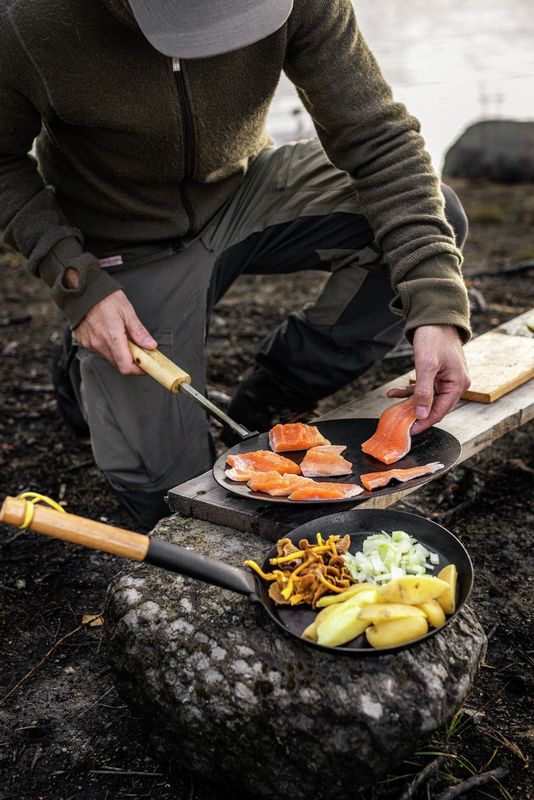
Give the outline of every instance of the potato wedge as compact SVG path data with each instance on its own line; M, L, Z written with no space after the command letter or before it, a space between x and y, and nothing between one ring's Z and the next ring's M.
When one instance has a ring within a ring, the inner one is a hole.
M425 617L425 612L419 606L396 603L377 603L367 605L360 610L359 620L368 620L373 623L377 623L388 620L409 617Z
M359 583L351 586L342 593L321 596L317 603L317 608L322 608L345 601L351 597L359 593L368 589L376 589L377 587L370 583Z
M425 615L403 618L385 621L368 627L365 632L367 640L373 648L377 648L390 647L412 641L422 636L428 632L428 624Z
M334 610L336 606L329 606L318 613L310 625L308 625L301 635L303 638L307 638L313 641L317 641L317 631L318 625L328 617Z
M381 599L386 602L397 603L403 603L411 605L416 605L438 597L444 593L449 587L445 581L433 576L404 576L403 577L390 581L380 589Z
M439 628L445 623L446 619L445 614L438 600L430 600L420 604L417 607L421 609L425 614L430 624L435 628Z
M362 633L371 622L364 620L359 620L358 616L363 606L367 603L376 602L378 594L377 589L372 589L354 596L343 603L330 606L320 612L316 617L320 618L316 628L317 643L326 646L335 647L346 643Z
M454 613L456 606L457 569L455 565L451 563L443 568L438 574L437 578L447 583L447 588L437 599L440 606L446 614L450 614Z

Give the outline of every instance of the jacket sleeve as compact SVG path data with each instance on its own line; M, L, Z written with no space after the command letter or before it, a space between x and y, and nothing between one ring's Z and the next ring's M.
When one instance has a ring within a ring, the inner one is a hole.
M81 232L70 225L58 207L51 187L46 187L39 173L35 159L29 154L34 140L41 128L41 116L29 100L15 88L7 83L2 69L0 77L0 228L5 242L26 257L31 272L43 278L51 290L52 297L67 317L72 327L76 327L90 307L120 287L114 279L102 270L96 257L83 251ZM78 270L79 286L76 290L66 288L63 283L64 271L70 265Z
M373 228L376 243L390 269L395 295L390 308L407 319L405 334L411 338L416 327L427 324L456 325L464 342L470 335L468 299L461 273L461 254L455 244L454 235L444 215L444 202L439 183L419 132L420 126L402 104L397 103L358 27L350 0L296 0L289 22L285 72L294 84L315 125L320 140L331 162L352 177L362 210Z

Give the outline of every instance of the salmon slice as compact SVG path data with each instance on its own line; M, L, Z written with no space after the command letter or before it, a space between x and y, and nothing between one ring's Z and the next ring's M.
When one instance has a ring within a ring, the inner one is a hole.
M311 500L329 500L346 499L358 495L364 491L362 487L356 484L345 484L329 482L315 482L314 480L313 485L307 484L298 488L289 495L289 499L294 501Z
M391 480L395 479L400 482L405 482L424 475L433 473L445 467L444 464L437 462L432 462L428 464L405 469L393 469L388 471L369 473L360 475L361 482L367 490L371 490L382 487L388 484Z
M266 493L272 496L287 496L302 485L313 483L311 479L296 475L286 473L282 475L274 471L260 473L255 473L248 482L249 488L254 491L258 491Z
M408 453L411 447L411 441L410 430L416 419L412 396L400 402L388 407L381 416L376 430L372 437L365 441L361 446L362 451L384 463L389 464L399 460Z
M300 464L302 474L307 477L331 477L352 474L352 463L340 455L347 447L342 445L327 445L325 446L319 446L309 449Z
M281 474L287 473L300 475L301 471L299 466L289 459L272 452L260 450L247 453L232 455L228 455L226 460L232 469L225 470L225 475L232 480L242 482L246 482L252 477L254 473L263 472L275 471Z
M302 423L290 423L286 424L277 424L269 431L269 445L275 453L291 451L304 450L321 445L329 445L330 443L319 431L316 426L312 426Z

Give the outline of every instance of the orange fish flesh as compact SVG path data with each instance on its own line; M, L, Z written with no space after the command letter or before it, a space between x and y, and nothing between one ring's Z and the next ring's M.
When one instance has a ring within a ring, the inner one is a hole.
M289 495L289 499L293 501L314 500L329 500L346 499L356 496L364 491L362 487L356 484L345 484L330 482L314 482L299 487Z
M252 477L254 473L263 472L275 471L281 474L287 473L301 475L300 467L293 461L270 451L264 451L260 450L247 453L232 455L228 455L226 460L232 469L225 470L225 475L232 480L242 482L246 482Z
M282 452L304 450L321 445L329 445L330 443L319 431L316 426L312 426L302 423L288 423L286 424L277 424L269 431L269 442L270 446L275 453Z
M416 419L412 396L400 402L388 407L380 417L376 431L370 438L361 445L362 451L367 454L386 464L393 463L407 454L411 447L411 441L410 430Z
M275 471L254 473L248 482L249 488L254 491L263 492L272 496L288 496L301 485L313 483L311 479L300 476L286 473L282 475Z
M371 490L382 487L388 484L391 480L395 479L400 482L405 482L415 478L434 473L440 469L444 468L444 464L437 462L432 462L428 464L405 469L393 469L388 471L380 472L368 473L360 475L361 482L367 490Z
M347 447L343 445L328 445L326 446L320 446L309 449L300 464L302 474L307 477L331 477L352 474L352 463L340 455Z

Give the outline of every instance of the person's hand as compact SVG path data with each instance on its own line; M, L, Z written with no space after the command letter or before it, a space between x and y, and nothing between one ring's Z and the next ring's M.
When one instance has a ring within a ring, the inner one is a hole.
M418 434L443 419L470 384L470 380L459 335L455 327L446 325L430 325L417 328L414 333L413 346L416 376L416 382L414 386L393 389L387 392L388 397L406 397L413 395L417 419L411 430L411 434Z
M127 337L141 347L154 350L158 344L139 320L130 302L122 290L117 290L103 299L90 309L81 322L74 330L76 340L82 347L97 353L106 359L124 375L144 375L147 374L135 364L127 343Z

